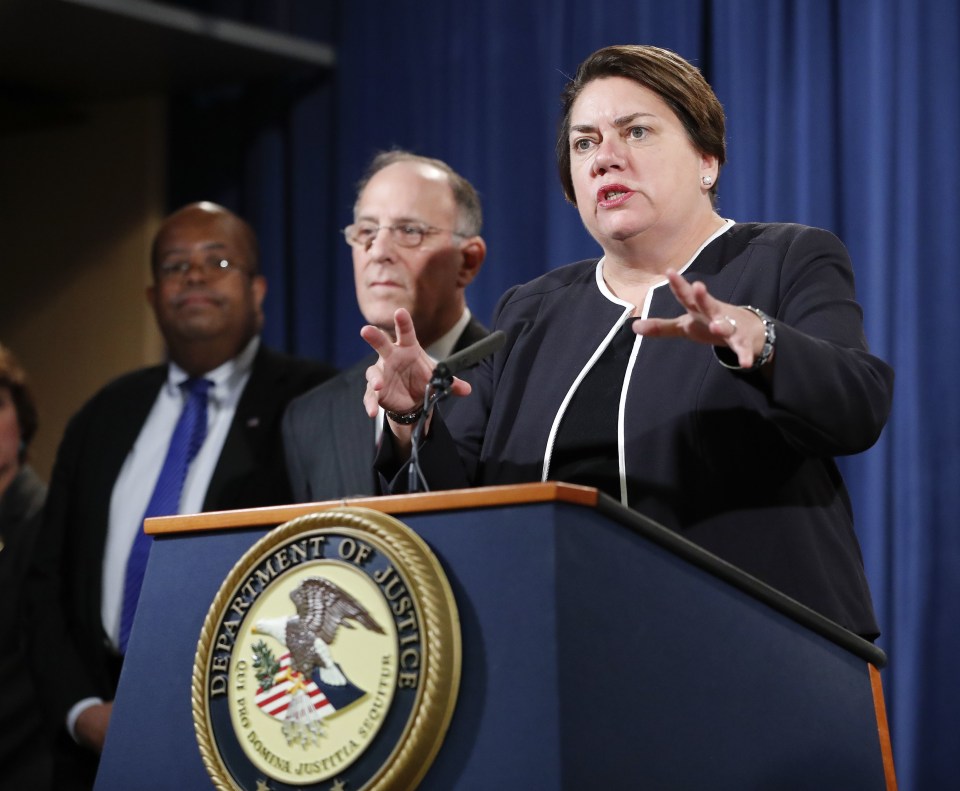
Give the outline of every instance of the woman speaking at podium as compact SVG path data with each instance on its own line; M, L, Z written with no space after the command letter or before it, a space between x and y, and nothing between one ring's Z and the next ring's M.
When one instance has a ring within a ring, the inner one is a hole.
M868 352L849 254L834 234L797 224L736 222L718 215L714 204L725 155L725 116L717 97L695 67L671 51L651 46L612 46L591 54L564 90L557 156L563 191L602 250L602 257L561 267L505 293L495 312L495 327L506 335L504 348L452 383L453 403L426 421L417 453L419 471L432 489L554 480L592 485L862 636L873 639L878 633L848 497L833 457L861 452L876 442L888 417L892 399L893 370ZM367 374L366 408L372 416L383 405L391 425L377 466L389 479L405 461L434 364L419 346L408 313L396 312L396 342L370 325L361 334L380 355Z

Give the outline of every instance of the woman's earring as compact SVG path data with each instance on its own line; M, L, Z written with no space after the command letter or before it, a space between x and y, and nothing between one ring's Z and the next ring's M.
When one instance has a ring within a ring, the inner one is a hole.
M710 187L713 183L713 179L710 175L705 175L701 178L702 184L706 187Z

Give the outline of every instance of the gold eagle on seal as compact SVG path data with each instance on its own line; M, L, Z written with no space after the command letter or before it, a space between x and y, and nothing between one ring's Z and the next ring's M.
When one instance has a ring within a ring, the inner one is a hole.
M316 669L323 683L333 686L344 686L348 681L333 659L330 648L340 627L355 629L354 622L376 633L385 634L384 630L363 605L347 592L326 578L310 576L291 592L290 597L296 609L297 615L258 620L254 625L253 632L271 637L285 646L290 656L290 663L286 671L288 679L295 682L286 719L289 727L298 731L305 728L316 736L322 735L321 717L305 692L306 685ZM287 733L289 740L295 734Z

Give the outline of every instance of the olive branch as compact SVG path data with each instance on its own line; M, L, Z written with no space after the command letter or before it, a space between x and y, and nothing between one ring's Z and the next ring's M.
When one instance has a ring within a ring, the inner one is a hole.
M274 685L275 678L281 667L275 656L268 646L261 640L252 646L254 655L253 666L255 674L261 689L268 689Z

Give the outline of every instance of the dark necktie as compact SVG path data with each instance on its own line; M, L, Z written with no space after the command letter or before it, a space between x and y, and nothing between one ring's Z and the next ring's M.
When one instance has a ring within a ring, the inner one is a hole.
M204 379L189 379L179 386L187 397L180 416L174 429L164 462L143 518L174 514L178 513L181 495L188 468L204 441L207 429L207 414L208 392L213 383ZM146 565L153 539L144 532L141 526L136 534L127 563L121 615L119 643L121 653L125 653L143 581Z

